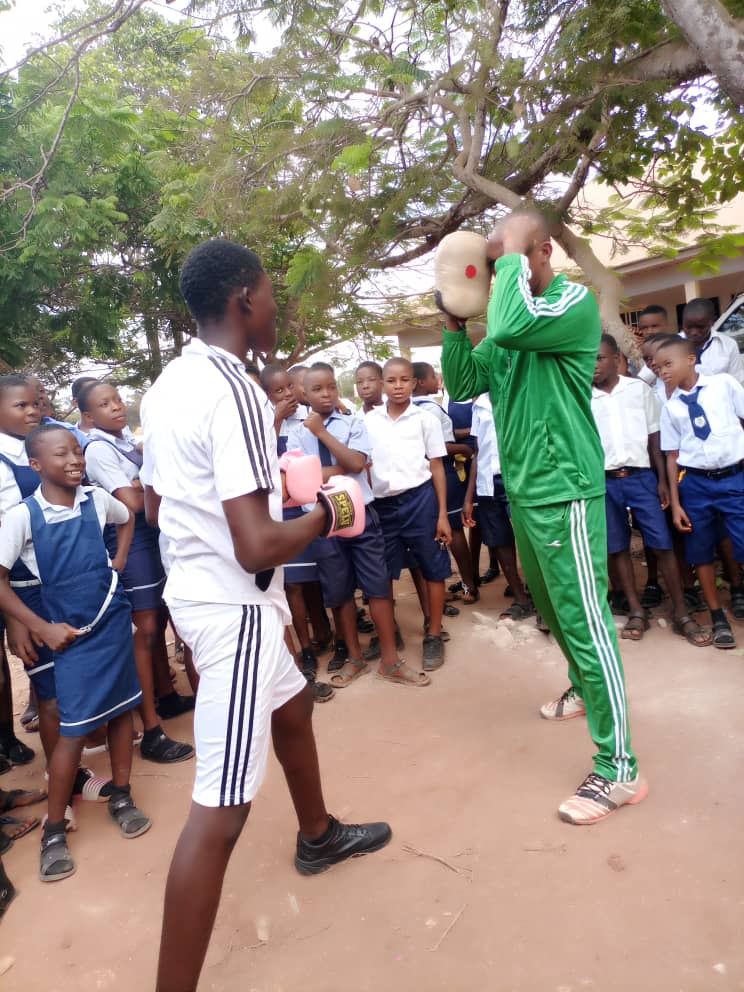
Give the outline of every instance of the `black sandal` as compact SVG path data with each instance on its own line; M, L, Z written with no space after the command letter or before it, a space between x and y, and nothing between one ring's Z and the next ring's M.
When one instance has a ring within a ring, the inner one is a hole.
M533 606L531 602L524 602L520 603L515 601L512 605L503 611L500 615L499 619L510 619L516 621L520 621L525 619L533 614L534 610Z
M698 647L705 647L710 645L713 640L710 633L693 619L690 615L687 614L678 619L673 619L672 624L672 629L674 633L685 638L691 645ZM691 624L693 625L693 629L685 630ZM699 639L699 635L703 635L704 640Z
M735 618L740 619L744 619L744 586L732 587L730 589L731 602L730 603L732 612Z
M736 647L736 642L731 628L727 620L713 622L712 631L712 642L714 647L723 650L732 649Z
M625 625L622 629L620 637L623 639L628 639L637 642L642 640L644 634L649 628L649 622L644 610L631 612Z
M661 588L657 583L647 582L640 599L641 606L646 609L658 607L661 603L663 598L663 593Z
M39 879L43 882L52 882L65 879L75 873L76 867L68 849L65 831L49 834L45 833L41 842Z
M152 827L152 820L136 807L130 795L118 795L111 798L108 804L110 816L117 824L123 837L127 839L133 839L147 832Z

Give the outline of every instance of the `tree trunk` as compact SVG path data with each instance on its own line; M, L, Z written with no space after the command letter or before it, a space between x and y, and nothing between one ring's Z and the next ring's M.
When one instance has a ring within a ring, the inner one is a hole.
M732 17L720 0L662 0L662 6L667 14L678 26L688 42L716 78L721 88L739 108L744 108L744 21Z
M162 373L162 356L159 337L159 328L157 319L152 316L145 316L143 322L144 330L148 348L150 363L150 375L152 382Z

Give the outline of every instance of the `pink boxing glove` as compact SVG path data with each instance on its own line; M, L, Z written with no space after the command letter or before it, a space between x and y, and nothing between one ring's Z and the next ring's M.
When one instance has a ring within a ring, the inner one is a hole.
M363 494L359 485L354 479L344 476L334 476L329 482L321 486L317 494L318 502L326 509L327 523L322 536L329 537L353 538L364 531L366 523L366 512Z
M322 468L318 456L305 454L299 450L292 450L284 453L279 460L279 466L283 476L283 485L282 490L284 507L293 507L316 502L318 492L323 483Z

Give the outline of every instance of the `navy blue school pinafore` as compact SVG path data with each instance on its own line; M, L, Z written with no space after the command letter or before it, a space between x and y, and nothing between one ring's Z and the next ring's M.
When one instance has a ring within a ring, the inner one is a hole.
M55 655L55 674L61 735L69 737L80 737L139 704L142 696L135 665L130 603L118 585L118 577L109 563L93 497L91 493L80 504L80 515L60 522L48 523L37 500L32 496L24 500L30 514L32 536L41 582L41 596L46 615L51 622L65 622L78 629L92 626L88 633L81 634L65 651Z
M166 579L159 548L159 530L150 526L147 522L145 512L141 511L135 514L135 528L125 567L121 573L122 586L134 611L157 609L163 605L162 595ZM114 448L118 455L141 469L143 461L143 455L135 450L124 452L107 439L96 436L90 439L87 447L95 443L105 443ZM116 530L114 526L107 525L104 532L104 537L109 554L113 561L117 551Z
M28 608L41 617L47 620L41 597L40 581L19 558L10 571L9 578L10 584L16 594ZM54 699L56 695L54 672L54 654L46 645L35 648L39 659L32 668L26 668L26 672L32 683L39 699L44 700ZM41 480L39 474L28 465L16 465L6 456L0 453L0 461L7 465L12 471L23 501L39 487Z

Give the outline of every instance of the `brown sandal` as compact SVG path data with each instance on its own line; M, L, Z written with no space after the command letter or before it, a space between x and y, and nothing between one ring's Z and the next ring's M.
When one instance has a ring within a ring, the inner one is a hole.
M644 634L649 628L649 622L644 610L643 612L634 611L629 614L628 620L621 632L621 638L625 639L629 639L636 642L641 640Z
M358 660L348 659L339 671L332 674L329 679L330 685L335 689L345 688L362 675L368 670L368 664L363 660Z
M391 668L387 670L380 668L376 673L375 677L381 680L409 687L425 687L431 683L429 676L422 672L418 672L406 665L405 661L401 659L396 662Z
M685 615L678 619L673 619L672 624L672 628L673 632L685 638L692 645L698 647L705 647L711 644L713 639L711 633L700 625L689 615ZM689 624L693 624L694 629L684 630Z

